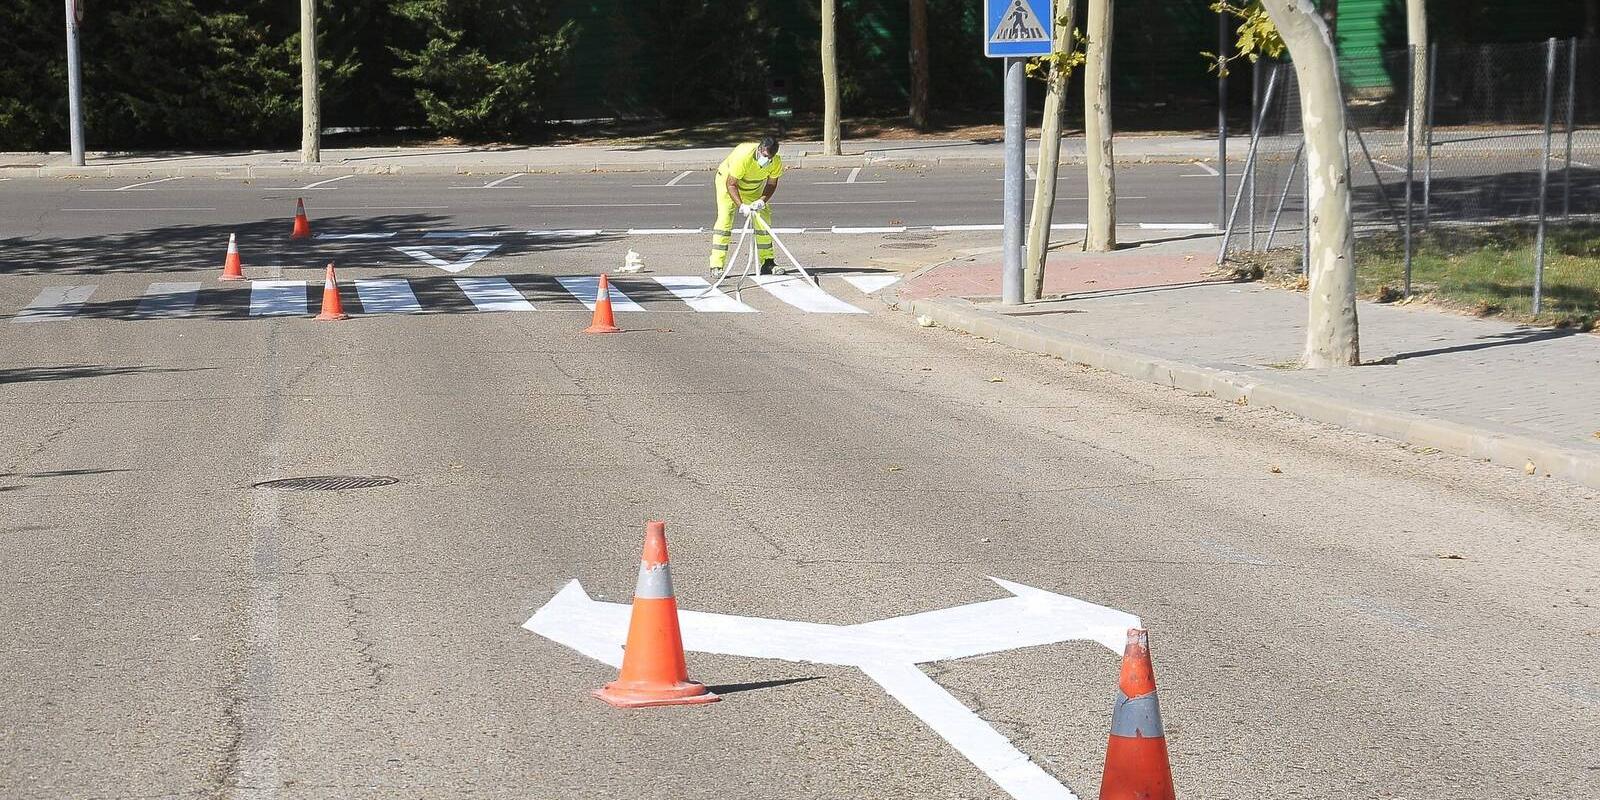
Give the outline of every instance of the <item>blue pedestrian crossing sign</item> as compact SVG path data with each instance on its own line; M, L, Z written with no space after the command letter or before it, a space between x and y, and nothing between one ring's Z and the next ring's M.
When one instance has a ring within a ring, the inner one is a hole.
M1051 0L985 0L985 15L986 23L985 55L991 57L1025 57L1049 55L1051 51L1053 16Z

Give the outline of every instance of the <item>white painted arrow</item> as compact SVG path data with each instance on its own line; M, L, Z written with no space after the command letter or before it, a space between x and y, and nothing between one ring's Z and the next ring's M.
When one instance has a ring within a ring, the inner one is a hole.
M1009 597L849 626L683 611L679 613L685 650L728 655L858 667L1017 800L1064 800L1076 796L920 670L917 664L1065 641L1095 641L1120 654L1127 629L1140 626L1139 619L1131 614L1020 584L990 578L1013 594ZM594 601L574 579L529 618L523 627L614 667L620 667L631 610L629 605Z
M451 273L461 273L497 249L501 245L493 245L469 245L465 246L439 245L424 247L395 247L393 248L424 263ZM454 251L457 255L455 261L448 261L435 255L433 251Z

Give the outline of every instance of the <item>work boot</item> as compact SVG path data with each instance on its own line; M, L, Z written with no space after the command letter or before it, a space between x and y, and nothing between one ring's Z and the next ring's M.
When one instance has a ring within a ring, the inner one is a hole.
M774 259L764 259L761 263L758 269L758 274L763 275L782 275L786 271L783 267L778 266Z

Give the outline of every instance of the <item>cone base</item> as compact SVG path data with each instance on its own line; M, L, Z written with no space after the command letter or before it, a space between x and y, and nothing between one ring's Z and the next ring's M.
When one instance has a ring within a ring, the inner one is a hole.
M342 313L332 314L324 313L320 313L314 319L318 321L333 321L346 320L350 318L349 315Z
M219 276L217 280L222 281L242 281L247 279L244 275L240 274L236 275L224 274Z
M617 708L633 708L678 705L706 704L721 701L721 697L712 692L699 682L688 681L678 685L646 688L625 686L618 680L592 692L594 696Z
M603 325L597 324L589 326L581 332L590 334L601 333L618 333L622 330L614 325Z

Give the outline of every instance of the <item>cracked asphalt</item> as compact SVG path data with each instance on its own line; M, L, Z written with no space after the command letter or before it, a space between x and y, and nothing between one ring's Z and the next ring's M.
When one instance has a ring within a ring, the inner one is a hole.
M667 519L679 603L692 610L847 624L1003 597L988 574L1133 612L1148 625L1178 792L1185 798L1516 798L1600 796L1600 516L1593 491L1132 381L933 328L856 295L869 314L839 317L795 313L622 315L623 336L583 336L583 310L364 316L339 324L217 315L134 321L110 315L0 328L0 622L0 797L1004 798L997 786L855 669L690 654L690 673L726 695L712 706L624 713L589 697L613 671L519 626L573 577L598 598L624 602L632 590L644 519ZM1105 648L1079 641L924 666L929 675L1081 797L1096 797L1118 662ZM47 285L92 277L111 296L138 296L156 253L85 245L60 265L42 260L0 276L0 303L9 315ZM468 274L572 274L615 261L620 242L513 253ZM373 251L272 246L294 276L334 253L359 253L349 278L413 269ZM396 476L395 485L336 493L251 489L259 480L325 474ZM807 252L859 266L893 255L863 238L809 240ZM215 259L183 256L163 265L168 275L210 281ZM654 248L651 260L690 258L700 242Z

